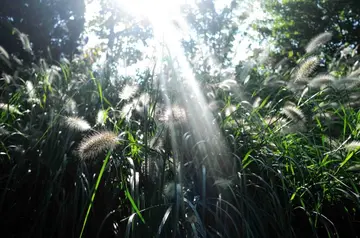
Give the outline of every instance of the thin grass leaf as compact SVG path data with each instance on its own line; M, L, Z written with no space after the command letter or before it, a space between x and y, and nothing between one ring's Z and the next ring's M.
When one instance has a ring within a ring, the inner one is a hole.
M96 182L91 198L87 211L85 217L82 227L81 232L79 238L82 238L84 233L85 228L87 223L90 212L92 208L93 203L95 199L96 193L100 183L106 167L110 158L111 153L111 149L107 154L104 161L103 162L102 166L97 179Z
M126 196L129 200L131 204L133 209L134 209L136 213L144 224L145 224L145 221L143 217L140 212L140 211L137 206L132 197L129 191L127 190L129 189L126 189L125 194Z
M167 221L170 214L172 210L172 206L169 206L164 215L158 229L157 236L155 236L159 238L162 232L164 226L166 222ZM172 231L175 232L177 231Z

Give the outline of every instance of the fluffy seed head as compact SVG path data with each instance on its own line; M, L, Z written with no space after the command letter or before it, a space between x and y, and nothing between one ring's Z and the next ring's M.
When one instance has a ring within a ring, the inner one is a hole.
M299 67L296 73L295 81L301 80L302 79L306 79L313 73L317 66L319 62L319 61L318 57L314 56L312 56L305 60Z
M27 35L19 31L18 29L14 28L15 34L16 32L22 44L24 50L30 53L30 54L34 53L32 51L31 44Z
M129 104L125 104L122 108L120 112L121 116L122 117L126 119L127 120L129 120L131 118L133 109L134 109L134 107L133 103L127 103Z
M227 117L231 115L232 113L236 111L236 106L232 105L230 105L226 107L225 110L225 116L227 116Z
M160 122L171 123L169 122L176 123L181 123L186 121L187 119L187 115L185 109L179 106L175 105L174 104L171 108L167 108L164 112L160 114L158 119Z
M66 117L64 122L67 127L76 131L86 131L90 129L92 129L91 128L90 124L86 121L80 118L76 117Z
M150 98L149 94L145 93L142 93L139 98L133 100L134 102L135 110L142 116L144 116L144 111L146 111L148 110L148 106L150 102Z
M223 81L219 84L219 88L224 89L222 90L228 91L232 89L233 87L237 85L237 82L235 80L231 79L228 79Z
M6 50L2 47L0 45L0 54L4 56L5 58L9 60L9 55Z
M97 114L96 120L96 124L100 125L104 125L107 117L107 114L105 110L99 110Z
M306 47L305 49L307 53L310 53L314 51L319 47L325 44L332 39L332 34L328 32L324 32L313 38Z
M5 73L2 73L2 78L0 79L3 79L7 84L11 84L10 83L12 80L13 79L12 76L9 75Z
M69 98L65 103L64 107L66 112L70 114L75 115L77 114L77 105L75 101L76 100L74 100L71 98Z
M208 109L209 107L210 111L214 112L219 110L223 108L225 105L225 103L223 101L219 100L217 101L213 101L208 104Z
M306 122L305 117L301 110L293 106L289 106L291 105L284 107L281 112L285 115L290 119L294 120L295 122L299 121Z
M352 71L352 72L347 76L351 78L352 77L358 77L360 74L360 68L357 69Z
M311 88L321 88L321 89L326 87L330 85L334 82L335 78L331 75L326 74L322 74L317 76L310 81L308 85Z
M164 190L163 193L164 194L166 198L171 199L175 197L176 192L179 193L181 189L181 188L180 184L176 184L175 182L169 182L164 186Z
M29 98L35 98L36 96L34 87L32 82L30 81L26 81L25 84L27 93L28 93Z
M128 100L132 98L136 93L138 91L138 87L136 86L129 85L125 85L125 86L121 92L119 96L120 99L124 100Z
M353 141L349 143L347 143L344 147L345 149L349 151L352 151L360 149L360 142L358 141Z
M84 160L89 159L95 158L101 153L106 150L111 150L115 148L118 144L118 139L117 135L112 132L106 131L103 132L94 134L88 137L84 138L81 142L79 146L78 151L80 158Z
M6 111L8 111L13 114L17 114L21 115L24 114L20 112L15 106L7 104L1 103L0 104L0 109Z
M258 108L260 106L262 99L259 97L257 97L254 101L252 106L254 107L252 108Z
M334 81L334 88L338 89L339 90L346 90L353 89L355 87L359 86L360 82L360 80L357 78L344 78Z

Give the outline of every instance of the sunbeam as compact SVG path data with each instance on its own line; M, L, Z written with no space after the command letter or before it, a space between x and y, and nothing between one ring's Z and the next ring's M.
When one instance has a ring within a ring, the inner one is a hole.
M198 143L198 157L201 162L210 165L214 170L219 171L220 167L225 168L227 163L225 144L215 119L208 107L206 99L190 65L186 57L181 41L185 38L192 34L189 26L181 13L181 6L184 4L192 4L188 1L167 1L163 0L155 1L141 1L140 0L130 2L120 1L119 4L130 13L138 17L144 17L148 19L152 25L154 32L154 36L156 43L156 51L159 64L165 57L170 58L170 70L176 73L171 80L163 74L160 80L164 88L163 93L166 96L172 80L175 80L176 88L180 96L177 100L181 101L188 115L187 119L188 129L192 135L194 143ZM180 145L183 135L176 134L176 129L171 122L170 130L172 137L172 144L174 152L174 157L181 157ZM171 101L166 99L166 108L175 110Z

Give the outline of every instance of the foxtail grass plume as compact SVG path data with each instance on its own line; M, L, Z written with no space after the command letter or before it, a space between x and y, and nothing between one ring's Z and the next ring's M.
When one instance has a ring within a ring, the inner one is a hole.
M142 93L139 98L133 100L136 107L135 106L135 110L142 116L145 116L145 114L144 112L148 110L148 106L150 102L150 98L149 94L145 93Z
M18 110L15 106L3 103L0 103L0 109L6 111L10 112L11 114L15 114L22 115L23 113Z
M314 51L319 47L325 44L329 41L330 41L332 37L332 33L326 32L324 32L313 38L306 47L306 49L305 47L306 53L310 53Z
M208 106L209 110L213 112L221 110L225 105L225 103L221 100L216 100L218 101L213 101L208 104Z
M142 93L139 98L139 103L140 103L144 105L149 104L150 100L150 95L147 93Z
M360 85L360 79L356 78L341 78L343 79L336 80L333 85L334 87L335 88L339 90L347 90L352 89Z
M314 56L307 58L302 64L301 64L296 72L295 82L296 81L303 79L307 79L315 70L319 63L319 61L318 57Z
M49 69L46 70L47 76L47 81L50 85L51 84L55 81L61 79L61 76L59 72L61 72L61 68L57 67L59 66L52 65Z
M230 105L226 107L225 110L225 116L227 117L231 115L232 113L236 111L236 106L232 105Z
M2 47L0 45L0 55L3 55L8 61L9 59L9 55L6 50Z
M101 109L101 110L98 111L96 119L96 124L99 125L104 125L106 121L107 117L107 115L106 111Z
M354 77L358 77L360 74L360 67L357 69L352 71L352 72L347 76L351 78Z
M159 115L158 120L161 122L168 123L172 122L173 123L182 123L187 121L187 115L185 109L179 106L175 105L174 105L170 107L172 108L167 108L164 112Z
M90 124L86 121L80 118L76 117L65 117L65 124L67 127L76 131L86 131L91 129L91 128Z
M157 151L162 151L164 148L164 144L165 144L163 136L159 137L161 136L156 136L152 138L151 139L149 143L150 148L151 148Z
M228 79L223 81L219 84L219 88L220 88L226 91L229 91L238 84L237 83L235 80L231 79Z
M210 99L215 99L216 96L215 96L214 92L210 92L206 93L206 96Z
M223 178L217 178L214 182L214 184L213 185L221 188L225 188L224 189L229 187L233 184L232 180Z
M262 99L259 97L257 97L254 101L252 106L254 107L252 108L257 108L261 105Z
M27 35L19 31L18 29L14 28L15 34L16 32L22 44L24 50L30 53L30 54L34 53L32 51L31 45L29 39Z
M65 102L65 106L64 107L66 112L72 115L76 115L78 113L77 109L77 105L74 99L70 98Z
M136 86L129 85L125 85L125 87L124 87L119 95L119 98L123 100L128 100L132 98L136 93L138 91L138 87Z
M84 160L95 158L104 151L109 150L115 149L118 144L118 138L116 134L112 132L108 131L103 131L105 132L96 133L83 139L80 144L78 150L79 157Z
M35 89L32 82L30 81L26 81L25 84L26 90L29 97L30 98L34 98L36 97L35 90Z
M133 109L134 109L134 107L133 103L127 103L129 104L125 104L122 108L120 112L121 117L127 119L125 120L129 120L131 118Z
M335 79L332 75L326 74L322 74L315 77L309 82L308 86L311 88L318 88L323 89L329 86L333 83Z
M345 149L349 151L355 151L359 149L360 149L360 141L353 141L349 143L347 143L344 147Z
M2 78L0 79L3 79L7 84L11 84L10 83L12 80L12 76L9 75L5 73L2 73Z
M281 117L272 117L268 116L264 118L263 117L263 122L266 123L264 124L269 126L276 125L281 126L286 124L287 122L285 118Z
M285 115L290 119L296 122L301 121L305 123L306 121L305 117L302 111L294 106L288 105L283 108L281 112Z
M176 193L178 193L179 194L181 190L180 184L176 184L175 182L168 182L164 187L163 194L164 194L166 198L171 199L175 197Z
M21 60L17 57L15 56L17 55L12 54L12 56L11 54L12 58L17 64L22 66L23 64L23 60Z
M347 170L347 171L354 172L359 172L360 170L360 164L354 164L356 165L350 166Z
M324 113L318 113L313 116L312 119L317 120L315 119L324 120L332 120L332 114L327 112L322 112Z

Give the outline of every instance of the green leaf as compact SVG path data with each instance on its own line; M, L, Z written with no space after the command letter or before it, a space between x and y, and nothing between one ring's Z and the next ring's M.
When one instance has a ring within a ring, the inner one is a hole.
M293 57L294 53L293 51L289 51L288 53L288 57L291 58Z
M132 197L129 192L127 188L126 190L125 193L126 196L129 200L133 208L143 223L145 224L145 221L138 208Z

